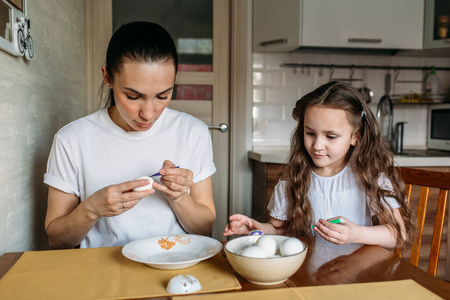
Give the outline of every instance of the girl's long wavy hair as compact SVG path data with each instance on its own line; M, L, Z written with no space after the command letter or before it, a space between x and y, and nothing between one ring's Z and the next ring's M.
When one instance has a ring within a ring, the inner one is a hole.
M297 121L298 125L292 137L289 160L285 173L287 194L289 203L289 223L286 228L287 234L297 236L311 235L310 227L314 221L314 216L308 194L310 184L311 172L315 166L304 145L304 118L306 107L315 106L344 110L358 138L356 146L351 146L347 155L348 164L357 175L366 192L372 210L379 212L374 219L374 224L387 224L396 236L398 247L403 247L410 242L415 231L409 204L405 199L405 191L403 182L399 173L395 168L393 154L383 142L378 122L358 91L349 84L333 81L321 86L297 101L292 113L293 118ZM402 225L395 218L392 209L384 198L391 197L396 199L399 206L400 213L406 228L407 237L402 235ZM378 180L383 172L392 185L392 191L379 187Z

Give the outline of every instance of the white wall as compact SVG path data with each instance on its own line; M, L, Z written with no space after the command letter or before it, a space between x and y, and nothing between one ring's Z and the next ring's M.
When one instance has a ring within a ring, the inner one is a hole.
M290 142L290 136L296 125L291 116L292 110L297 100L314 89L330 80L330 69L324 69L321 77L319 68L303 69L281 68L280 63L306 63L313 64L360 65L423 66L450 67L450 58L403 57L391 56L347 55L313 54L288 53L284 54L264 53L253 53L253 146L288 146ZM427 105L422 105L394 106L394 123L402 121L408 122L404 128L404 148L424 148L426 144L426 131ZM383 70L368 69L366 75L366 85L372 89L375 94L370 106L375 114L379 99L383 96L385 89L385 74L389 71ZM412 92L421 93L422 83L397 83L394 92L391 86L391 93L399 94ZM398 76L398 81L422 81L424 75L422 71L410 70L401 70ZM450 87L450 71L437 71L441 89L447 91ZM335 68L332 78L349 78L351 70ZM362 78L364 69L355 69L354 78ZM362 82L354 82L354 86L358 88L362 86ZM395 72L391 70L392 80Z
M82 0L30 0L28 6L28 13L31 20L31 33L35 47L35 58L31 61L26 61L24 57L16 57L0 50L0 255L6 252L42 249L47 248L44 221L48 188L43 182L47 158L54 134L58 129L67 123L83 115L83 93L84 89L83 78L83 36L84 16Z

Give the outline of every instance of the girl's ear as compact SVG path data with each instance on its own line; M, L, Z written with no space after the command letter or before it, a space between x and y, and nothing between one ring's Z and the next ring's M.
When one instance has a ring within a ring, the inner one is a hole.
M105 66L102 66L101 69L103 77L103 79L106 85L110 88L112 88L112 83L110 82L108 74Z
M359 130L357 130L353 132L351 139L351 144L352 146L356 146L357 143L360 137L359 134Z

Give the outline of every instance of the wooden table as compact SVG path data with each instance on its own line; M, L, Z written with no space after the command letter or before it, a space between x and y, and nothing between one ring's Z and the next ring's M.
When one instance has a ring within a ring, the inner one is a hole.
M348 245L337 245L329 243L318 237L306 237L301 239L308 245L308 253L302 266L296 273L283 284L268 286L262 286L249 283L239 275L235 274L242 286L242 291L309 286L332 285L338 284L375 282L408 279L412 279L424 287L445 299L450 299L450 283L437 278L414 266L383 248L378 246L364 246L352 244ZM0 278L7 272L24 252L15 253L5 253L0 259ZM169 297L157 299L171 299Z

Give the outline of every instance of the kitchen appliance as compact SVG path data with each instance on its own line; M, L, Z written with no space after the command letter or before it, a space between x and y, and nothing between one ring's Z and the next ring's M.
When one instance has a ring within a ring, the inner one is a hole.
M404 124L408 123L406 122L397 122L395 126L395 142L394 151L396 154L400 154L403 153L403 144L404 128Z
M393 149L393 104L392 100L390 96L391 78L391 74L387 73L385 76L385 94L381 98L378 103L377 109L376 116L379 121L380 127L381 127L382 137L389 149ZM388 121L386 125L385 117L387 116Z
M427 145L428 149L434 149L439 150L450 151L450 103L444 103L446 104L431 105L429 106L428 117Z

